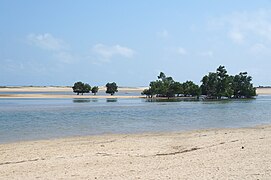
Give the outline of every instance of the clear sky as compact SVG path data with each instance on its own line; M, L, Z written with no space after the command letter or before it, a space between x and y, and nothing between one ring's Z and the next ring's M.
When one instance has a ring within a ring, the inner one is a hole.
M246 70L253 78L254 85L271 85L270 71L271 67L271 0L265 0L147 0L77 0L48 0L44 1L30 0L0 0L0 85L71 85L78 80L94 85L103 85L114 80L119 86L147 86L151 80L155 80L160 71L180 82L192 80L199 84L202 76L216 69L220 64L225 66L230 74L235 74Z

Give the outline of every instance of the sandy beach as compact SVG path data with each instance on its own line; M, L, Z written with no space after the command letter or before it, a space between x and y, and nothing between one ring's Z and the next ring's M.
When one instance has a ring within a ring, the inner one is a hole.
M96 96L91 93L87 93L83 95L76 95L75 93L72 95L68 95L64 93L68 92L72 92L72 91L71 87L6 87L4 88L0 88L0 99L3 98L78 98L82 99L95 98L141 98L145 96L142 96L120 95L119 96L117 92L113 97L109 94L105 95L99 95L99 93L98 92ZM122 87L118 88L118 91L124 93L138 92L139 94L146 88L144 87ZM99 91L105 91L105 87L99 87ZM10 92L13 94L3 94L3 92ZM44 94L44 92L50 92L50 94ZM22 92L28 92L27 94L23 94ZM60 93L63 92L63 94ZM56 94L53 93L55 92Z
M36 86L30 87L32 86L20 86L16 87L4 87L0 88L0 93L3 92L72 92L72 88L71 87L63 86L41 86L43 87ZM118 90L121 91L141 91L148 87L119 87ZM106 88L104 86L100 86L98 90L105 91Z
M257 88L256 90L257 94L262 95L270 95L271 93L271 88Z
M112 95L114 96L108 95L82 95L71 95L53 94L0 94L0 99L3 98L10 98L14 99L23 98L66 98L81 99L100 98L98 99L111 98L115 99L118 98L125 99L142 98L146 96L133 96L125 95L127 96Z
M0 179L33 179L37 178L42 179L271 179L271 153L270 149L271 139L271 126L262 126L250 128L202 130L176 133L129 134L121 135L107 135L84 137L79 137L50 140L30 141L6 144L0 144Z
M64 93L67 92L72 92L72 91L71 87L7 87L3 88L0 88L0 99L3 98L81 98L132 98L141 98L146 97L140 95L136 96L132 96L126 95L124 96L117 93L113 96L109 95L99 95L99 93L96 95L89 93L83 95L79 95L73 94L75 95L68 95ZM136 92L140 93L145 89L148 87L121 87L120 89L119 87L119 92L125 92L123 93L132 92ZM257 88L257 94L260 95L271 95L271 88ZM105 91L105 87L99 87L100 92L101 91ZM3 92L11 92L14 94L3 94ZM51 92L51 94L43 94L43 92ZM28 92L28 94L24 94L21 92ZM55 95L54 92L59 92ZM60 93L63 92L63 94Z

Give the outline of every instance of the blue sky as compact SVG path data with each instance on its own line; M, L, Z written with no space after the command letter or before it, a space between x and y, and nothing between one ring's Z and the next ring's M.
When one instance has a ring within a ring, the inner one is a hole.
M178 81L192 80L199 84L202 76L216 69L220 64L225 65L230 74L235 74L246 70L253 78L254 85L271 85L269 72L271 67L271 0L220 0L193 0L189 1L175 0L168 1L150 0L146 1L140 0L136 1L118 0L113 1L103 0L96 1L82 0L75 1L71 0L49 0L45 1L27 0L21 1L17 0L1 0L0 5L0 85L71 85L77 81L87 82L91 85L103 85L114 80L119 86L147 86L151 80L155 80L161 70Z

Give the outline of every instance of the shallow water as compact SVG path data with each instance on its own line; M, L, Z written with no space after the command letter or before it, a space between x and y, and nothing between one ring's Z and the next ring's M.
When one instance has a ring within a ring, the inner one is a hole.
M246 127L271 123L271 96L258 96L255 100L192 101L168 102L164 101L160 102L150 102L143 99L47 99L0 99L0 143L27 140L44 139L73 136L90 135L94 135L108 133L136 133L145 132L178 131L207 128Z

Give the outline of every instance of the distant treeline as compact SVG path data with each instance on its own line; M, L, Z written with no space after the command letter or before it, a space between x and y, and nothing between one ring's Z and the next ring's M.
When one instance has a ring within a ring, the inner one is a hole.
M271 86L258 86L258 88L271 88Z
M256 90L251 82L253 77L247 75L247 72L241 72L236 75L228 75L226 70L224 66L219 66L215 72L211 72L203 77L201 81L202 84L200 86L191 81L187 81L183 83L178 82L174 81L172 77L167 77L162 71L158 77L158 80L150 82L149 88L144 90L141 95L145 95L150 98L155 97L168 97L166 98L175 97L181 97L179 96L188 97L198 97L202 95L206 98L210 99L233 98L250 98L256 95Z
M79 82L74 83L74 86L72 88L74 93L77 93L77 95L81 94L83 95L85 93L90 93L90 90L95 96L99 89L98 86L93 86L92 88L89 84L85 83L79 81ZM118 92L118 87L116 83L114 82L112 83L107 83L106 86L106 93L113 95L117 92Z

